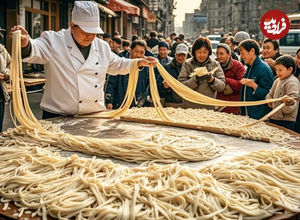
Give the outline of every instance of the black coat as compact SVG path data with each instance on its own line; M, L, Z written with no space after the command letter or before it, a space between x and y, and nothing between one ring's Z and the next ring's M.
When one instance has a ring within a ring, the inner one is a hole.
M123 101L126 93L128 83L129 75L130 74L125 74L127 75L117 75L115 76L109 75L107 80L108 80L105 92L105 99L106 105L109 104L113 104L113 108L115 109L119 108ZM150 106L150 104L147 100L147 95L148 97L150 92L149 85L149 67L145 67L139 71L139 75L136 90L134 99L131 105L131 107L135 106L142 107Z
M167 89L163 87L163 80L161 76L158 76L158 80L157 80L159 92L161 97L165 98L165 102L174 103L180 103L182 102L182 98L169 87ZM182 65L178 64L174 58L169 64L165 66L166 71L176 79L178 79L179 74L181 70ZM179 81L178 83L180 83Z

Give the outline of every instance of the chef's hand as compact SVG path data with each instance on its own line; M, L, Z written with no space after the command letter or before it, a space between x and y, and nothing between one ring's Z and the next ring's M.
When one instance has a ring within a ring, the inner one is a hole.
M255 80L244 78L240 80L240 83L249 87L254 88L252 89L256 90L258 86L254 81Z
M7 80L9 78L8 74L2 73L0 73L0 80Z
M21 31L21 47L23 48L27 46L29 42L29 37L28 33L25 28L24 28L20 25L16 25L18 26L13 26L15 27L11 28L9 36L11 37L9 38L12 38L13 32L19 30Z
M113 108L113 106L110 102L109 105L108 103L106 107L107 109L108 110L112 110Z
M148 66L156 66L157 62L157 60L153 57L146 57L142 58L142 59L138 61L138 65L139 67Z

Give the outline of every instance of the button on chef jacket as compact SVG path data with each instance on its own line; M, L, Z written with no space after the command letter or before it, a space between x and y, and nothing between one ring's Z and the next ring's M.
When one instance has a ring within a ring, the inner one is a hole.
M123 74L128 74L132 60L119 57L111 52L109 45L101 39L96 38L92 41L88 58L85 60L83 56L72 37L70 28L66 30L64 29L58 32L50 31L46 31L42 33L41 37L34 39L30 39L31 47L31 52L30 56L23 59L23 62L35 63L40 64L44 64L45 74L46 80L44 92L41 103L41 108L46 111L63 115L85 114L100 111L105 109L103 88L105 83L106 72L112 75Z

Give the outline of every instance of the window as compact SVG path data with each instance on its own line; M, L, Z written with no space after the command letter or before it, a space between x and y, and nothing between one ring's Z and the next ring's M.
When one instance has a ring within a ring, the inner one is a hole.
M28 31L31 37L34 38L39 37L42 32L46 30L53 30L58 31L59 29L59 2L56 0L42 0L39 2L40 6L39 9L36 8L37 2L34 3L35 8L31 7L25 7L25 22L26 28Z
M299 46L300 42L300 33L288 33L284 38L280 39L280 46Z

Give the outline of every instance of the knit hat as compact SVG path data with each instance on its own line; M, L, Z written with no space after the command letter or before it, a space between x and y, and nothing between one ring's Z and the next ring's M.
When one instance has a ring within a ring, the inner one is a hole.
M217 47L217 48L221 47L228 51L229 52L231 52L231 50L229 46L230 45L228 45L224 43L220 43Z
M169 44L167 42L163 41L162 41L158 43L158 48L163 47L167 47L165 48L169 49Z
M247 32L243 31L239 31L241 32L237 32L234 37L234 41L237 45L238 44L242 41L248 39L250 39L250 36Z
M74 7L72 11L72 21L75 25L79 25L80 28L84 31L88 33L92 33L94 34L99 33L99 34L103 33L102 29L100 27L99 10L97 6L94 2L90 1L75 1L75 3Z

